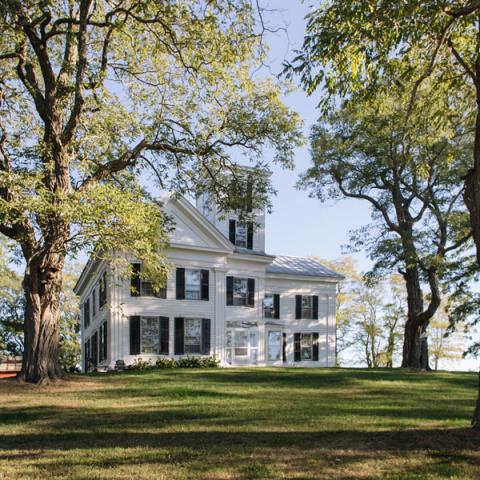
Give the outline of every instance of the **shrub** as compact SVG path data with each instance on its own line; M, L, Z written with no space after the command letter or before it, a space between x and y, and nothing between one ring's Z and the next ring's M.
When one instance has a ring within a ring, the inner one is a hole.
M155 368L163 369L166 368L176 368L177 366L176 362L174 359L170 358L158 358L155 364Z
M187 356L180 359L176 362L178 368L214 368L218 367L220 362L214 357L191 357Z
M150 361L142 359L143 358L137 358L129 367L129 369L136 370L145 370L149 369L153 367Z

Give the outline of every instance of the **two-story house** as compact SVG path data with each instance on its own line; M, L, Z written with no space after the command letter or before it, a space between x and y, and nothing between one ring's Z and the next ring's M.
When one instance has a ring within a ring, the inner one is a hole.
M265 251L265 211L255 212L255 222L245 224L235 215L221 216L206 196L199 198L196 207L185 199L168 196L164 203L164 211L174 219L175 227L171 234L167 257L172 269L166 288L154 294L150 283L141 280L136 274L143 266L134 258L130 258L134 273L131 279L120 278L109 265L94 258L89 260L74 289L80 297L82 317L81 335L83 367L112 368L119 359L130 365L138 358L153 361L162 356L175 357L198 355L215 356L223 366L251 366L256 365L322 367L335 366L336 324L335 319L337 284L343 277L310 258L268 255Z

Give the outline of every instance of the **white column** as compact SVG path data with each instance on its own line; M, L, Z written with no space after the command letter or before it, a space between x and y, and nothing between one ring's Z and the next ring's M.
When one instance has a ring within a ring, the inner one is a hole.
M214 268L214 282L215 287L214 292L214 312L213 327L212 329L214 333L213 338L213 353L222 364L225 363L225 319L226 297L226 269L222 268Z

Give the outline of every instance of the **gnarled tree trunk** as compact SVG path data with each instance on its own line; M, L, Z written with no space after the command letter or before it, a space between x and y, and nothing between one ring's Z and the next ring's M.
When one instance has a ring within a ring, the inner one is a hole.
M42 384L63 376L63 370L60 365L58 353L59 333L58 319L59 315L59 299L62 287L62 272L65 258L63 253L50 253L34 257L28 261L23 281L26 303L24 322L24 351L22 369L18 379L31 383Z

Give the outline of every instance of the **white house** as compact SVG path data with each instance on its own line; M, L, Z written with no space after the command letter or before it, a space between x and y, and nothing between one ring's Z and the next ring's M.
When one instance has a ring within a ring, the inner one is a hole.
M167 257L172 268L166 288L154 295L150 284L133 275L130 281L120 278L110 266L99 260L90 259L74 288L81 301L82 323L81 335L83 367L90 363L100 368L112 368L119 359L130 365L137 358L153 361L162 356L177 358L186 355L215 356L223 365L250 366L256 365L318 367L335 366L335 347L336 339L335 316L337 284L343 277L310 258L269 255L265 253L265 215L263 211L255 212L256 221L246 226L234 214L222 219L205 196L198 200L196 208L186 199L169 196L164 203L164 211L174 219L175 228L171 234ZM134 271L141 269L141 264L131 257Z

